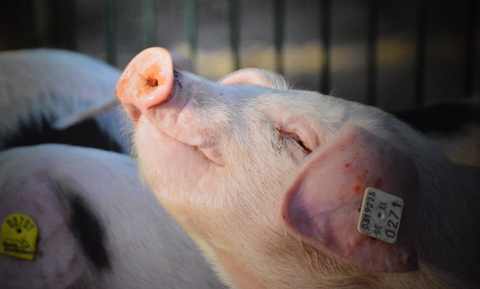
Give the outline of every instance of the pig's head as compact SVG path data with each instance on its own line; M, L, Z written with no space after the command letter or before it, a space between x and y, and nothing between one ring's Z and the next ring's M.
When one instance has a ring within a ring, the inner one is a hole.
M127 67L117 85L117 96L135 125L135 146L143 175L161 202L197 243L228 285L244 288L261 288L267 284L271 288L305 288L354 284L367 286L377 278L379 272L402 272L416 270L418 265L415 245L416 198L419 188L415 164L402 143L404 138L399 132L404 126L382 111L312 92L289 90L283 78L268 72L252 69L236 71L215 83L187 73L173 71L171 58L166 50L153 48L140 53ZM390 244L359 233L357 227L364 193L367 187L373 187L403 198L405 206L397 242Z

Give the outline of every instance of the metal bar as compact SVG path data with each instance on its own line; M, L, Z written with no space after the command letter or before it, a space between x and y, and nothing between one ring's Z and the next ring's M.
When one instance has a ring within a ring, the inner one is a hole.
M197 41L196 18L196 0L184 0L185 28L185 36L187 40L189 47L189 55L192 62L195 66L196 60Z
M53 13L56 20L55 24L60 33L58 41L61 47L71 50L75 50L77 46L76 39L76 30L75 24L76 16L75 5L74 0L58 0L54 1L51 1L55 4Z
M240 63L239 42L240 36L239 13L239 4L238 0L229 0L228 5L230 25L230 45L233 56L232 54L233 69L236 70L240 69Z
M65 18L68 19L68 28L66 38L66 48L71 50L75 50L77 47L77 37L76 24L75 26L77 12L75 2L74 0L70 0L66 1L64 0L65 4L64 3L65 11Z
M285 0L274 0L274 35L275 57L275 68L278 73L283 74L284 70L283 63L283 53L284 31L285 7Z
M116 0L103 0L104 20L105 38L105 42L106 62L114 66L115 66L117 61L116 56L115 33L116 33L115 28L114 2Z
M418 1L417 30L417 38L416 55L415 74L414 97L415 105L418 106L424 104L425 94L425 80L426 60L426 42L427 28L428 6L428 0L420 0Z
M19 37L19 41L18 45L22 48L32 47L36 46L35 33L35 5L34 0L27 0L25 1L21 1L16 5L19 5L21 11L23 11L26 13L21 13L21 35L24 37Z
M319 91L325 94L330 94L331 62L330 50L331 42L331 16L331 0L322 0L320 3L320 14L321 19L320 26L321 24L320 34L320 38L323 45L323 48L321 52L321 75Z
M154 16L154 5L153 0L142 0L143 25L143 42L144 48L153 47L155 42L154 27L155 27Z
M368 32L367 39L368 37L367 60L367 104L372 105L377 105L378 101L377 96L377 45L379 30L379 4L378 0L370 0L369 20Z
M478 5L478 0L468 0L467 8L466 15L467 13L466 30L465 59L465 97L472 97L475 93L475 80L476 46L476 23L479 6Z
M49 3L45 0L37 0L33 2L34 25L35 33L35 46L45 47L50 46L49 32L50 26L49 7L50 9Z

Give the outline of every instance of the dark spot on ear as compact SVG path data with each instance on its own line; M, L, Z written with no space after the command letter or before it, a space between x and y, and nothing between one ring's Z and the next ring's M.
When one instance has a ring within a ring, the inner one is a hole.
M106 242L105 237L105 233L99 220L86 204L82 198L78 196L74 196L71 200L71 223L72 231L88 260L92 262L98 270L105 270L111 268L109 257L105 245Z
M36 253L36 258L38 259L43 257L44 256L44 252L42 250L38 250Z

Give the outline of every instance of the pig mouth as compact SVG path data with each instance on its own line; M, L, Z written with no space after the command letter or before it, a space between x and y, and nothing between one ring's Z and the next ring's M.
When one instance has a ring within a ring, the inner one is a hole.
M176 93L177 89L177 87L182 88L184 88L183 87L179 79L180 75L180 73L175 70L173 70L173 76L174 74L173 82L171 90L169 94L164 102L167 103L172 99L173 99ZM158 82L157 80L157 84L158 86Z
M194 148L196 149L208 160L214 164L220 167L224 167L225 164L221 153L217 146L200 147L198 146Z
M183 140L178 138L159 128L154 126L154 129L164 137L186 147L191 150L203 160L215 165L219 167L224 167L225 165L223 156L220 151L217 145L195 145L188 141Z

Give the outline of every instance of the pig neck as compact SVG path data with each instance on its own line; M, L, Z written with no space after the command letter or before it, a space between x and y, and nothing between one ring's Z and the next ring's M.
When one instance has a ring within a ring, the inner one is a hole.
M255 275L247 270L241 265L237 261L237 260L221 249L215 249L215 255L218 263L222 265L223 269L228 275L228 279L227 283L233 283L227 285L236 286L232 288L243 288L262 289L266 289L267 287L259 281Z
M450 274L452 278L480 284L480 276L471 269L480 267L480 254L478 248L480 244L480 234L478 230L480 226L480 194L476 193L480 187L480 169L446 162L419 169L424 171L419 175L424 176L422 192L420 196L418 241L419 257L424 266L430 267L429 271L436 273L442 272Z

